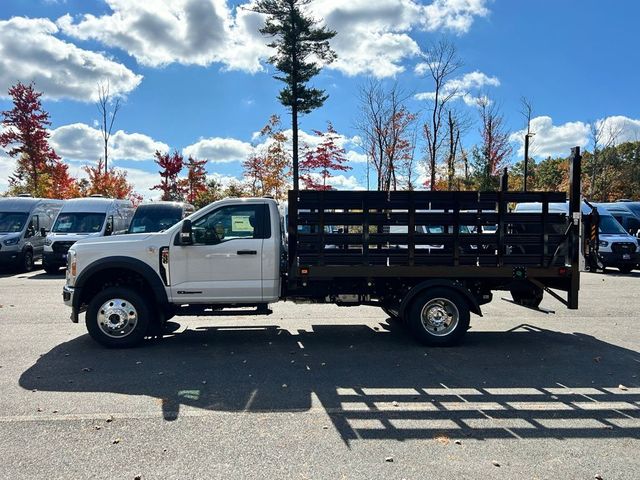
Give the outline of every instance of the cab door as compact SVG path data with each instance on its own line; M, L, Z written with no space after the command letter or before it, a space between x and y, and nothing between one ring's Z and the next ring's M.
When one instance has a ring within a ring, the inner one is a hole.
M262 302L262 255L264 238L268 237L268 210L266 204L256 203L241 203L221 206L192 221L193 245L171 245L170 250L170 274L172 298L175 303L243 303Z

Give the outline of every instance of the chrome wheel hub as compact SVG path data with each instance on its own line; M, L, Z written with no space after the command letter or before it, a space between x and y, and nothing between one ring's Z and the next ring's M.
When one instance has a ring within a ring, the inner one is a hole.
M434 298L425 304L421 312L421 321L423 326L431 335L438 336L444 336L449 334L457 327L459 320L459 313L455 304L449 300L444 298Z
M98 311L97 319L99 327L104 334L113 338L120 338L125 337L131 333L136 327L138 319L138 315L136 310L130 302L126 300L117 298L108 300L102 305Z

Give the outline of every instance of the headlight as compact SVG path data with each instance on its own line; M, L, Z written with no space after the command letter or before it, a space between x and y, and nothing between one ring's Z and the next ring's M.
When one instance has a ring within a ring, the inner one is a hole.
M610 244L606 241L599 241L599 246L604 247L606 247Z
M20 237L14 237L4 240L3 243L4 245L9 246L16 245L20 241Z
M77 269L76 254L74 250L69 250L67 256L66 284L69 286L74 286L76 281Z
M52 238L47 236L45 239L45 242L44 242L46 246L51 246L53 242Z

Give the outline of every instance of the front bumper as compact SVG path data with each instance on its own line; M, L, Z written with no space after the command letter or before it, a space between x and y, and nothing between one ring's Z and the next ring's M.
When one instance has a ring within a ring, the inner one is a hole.
M61 253L45 251L43 254L43 264L50 266L58 266L63 267L67 265L67 253Z
M18 250L13 251L9 250L10 251L0 251L0 265L13 265L18 263L21 252Z
M604 265L614 267L624 265L636 265L640 264L640 253L623 253L603 252L599 252L599 255Z
M71 307L72 310L71 315L71 321L74 323L78 323L78 311L76 306L74 306L74 295L77 291L72 287L65 285L63 288L62 297L63 295L63 301L65 305Z

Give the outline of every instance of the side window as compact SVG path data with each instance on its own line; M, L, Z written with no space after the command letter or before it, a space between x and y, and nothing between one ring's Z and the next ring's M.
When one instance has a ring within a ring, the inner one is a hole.
M640 220L638 220L634 218L629 218L628 221L628 229L629 231L638 232L639 229L640 231Z
M26 238L35 236L36 232L40 231L39 230L39 216L37 215L33 215L30 220L27 228L25 236Z
M266 231L264 227L265 223L264 205L235 205L222 207L193 222L192 228L195 245L211 245L232 240L253 239L265 238Z

